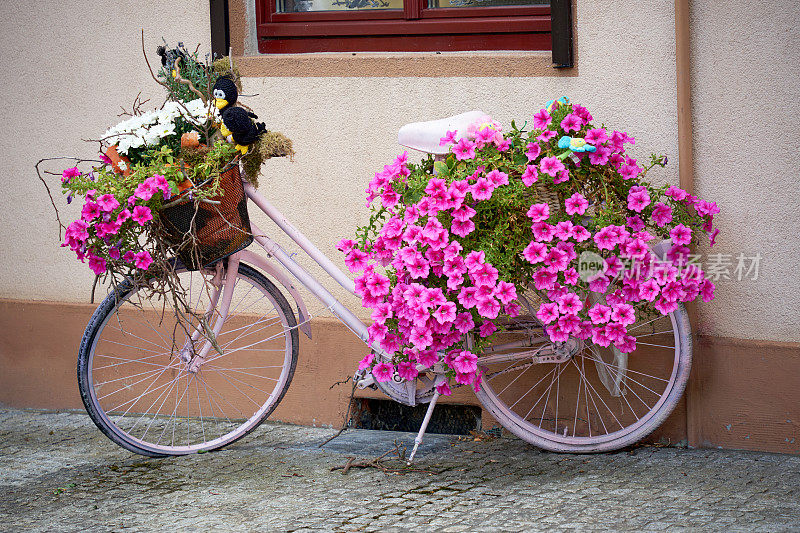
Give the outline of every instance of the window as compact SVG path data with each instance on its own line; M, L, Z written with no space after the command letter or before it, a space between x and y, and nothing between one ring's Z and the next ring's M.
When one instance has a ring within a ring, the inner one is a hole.
M259 52L273 54L309 52L418 51L513 50L554 50L551 17L551 3L547 0L256 0L256 11L258 46ZM567 18L569 1L553 0L553 16L559 4L566 4Z

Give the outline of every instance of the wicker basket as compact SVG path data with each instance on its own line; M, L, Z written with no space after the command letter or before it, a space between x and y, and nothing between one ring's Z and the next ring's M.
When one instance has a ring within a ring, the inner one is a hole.
M221 194L209 200L220 203L194 202L187 197L185 201L164 209L159 214L168 241L177 247L177 255L189 270L197 270L202 267L207 267L220 260L249 246L253 240L247 208L247 201L243 187L238 163L229 165L220 175Z

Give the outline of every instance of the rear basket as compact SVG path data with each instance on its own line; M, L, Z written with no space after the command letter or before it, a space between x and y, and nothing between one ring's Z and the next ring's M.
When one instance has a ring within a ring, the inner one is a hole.
M194 202L188 198L183 202L161 210L160 217L168 241L176 247L178 257L189 270L197 270L202 267L207 267L220 260L249 246L253 240L247 208L247 200L244 192L238 163L234 163L220 174L220 185L222 192L211 200L219 203Z

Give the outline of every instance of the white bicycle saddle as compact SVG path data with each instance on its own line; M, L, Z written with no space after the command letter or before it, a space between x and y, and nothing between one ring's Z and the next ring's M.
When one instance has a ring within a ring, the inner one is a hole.
M400 128L398 135L398 143L403 146L420 151L439 155L448 153L450 145L440 146L440 139L446 135L447 131L457 131L459 137L465 136L468 126L487 114L479 110L474 110L457 115L437 120L409 123Z

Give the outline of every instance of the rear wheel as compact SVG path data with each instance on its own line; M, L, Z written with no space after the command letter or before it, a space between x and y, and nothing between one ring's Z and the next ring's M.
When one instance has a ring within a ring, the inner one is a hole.
M81 395L87 411L97 426L114 442L131 451L150 456L180 455L216 449L236 441L257 427L276 408L289 386L296 366L299 341L295 317L288 302L275 285L253 268L240 263L228 317L215 339L220 351L212 347L198 369L180 358L181 349L198 326L197 316L177 318L171 299L125 281L104 300L94 314L84 334L79 353L78 378ZM213 273L178 271L178 276L196 316L213 307L218 291L210 283ZM214 313L206 319L211 326L218 316ZM196 349L207 341L202 337L194 343Z
M573 338L557 347L548 340L535 316L520 317L512 321L478 360L483 374L483 383L477 395L483 405L501 425L527 442L551 451L583 453L615 450L635 443L654 431L675 408L685 388L691 366L692 350L690 327L686 309L682 306L665 317L656 311L627 328L637 341L637 349L629 354L622 354L612 346L606 348Z

